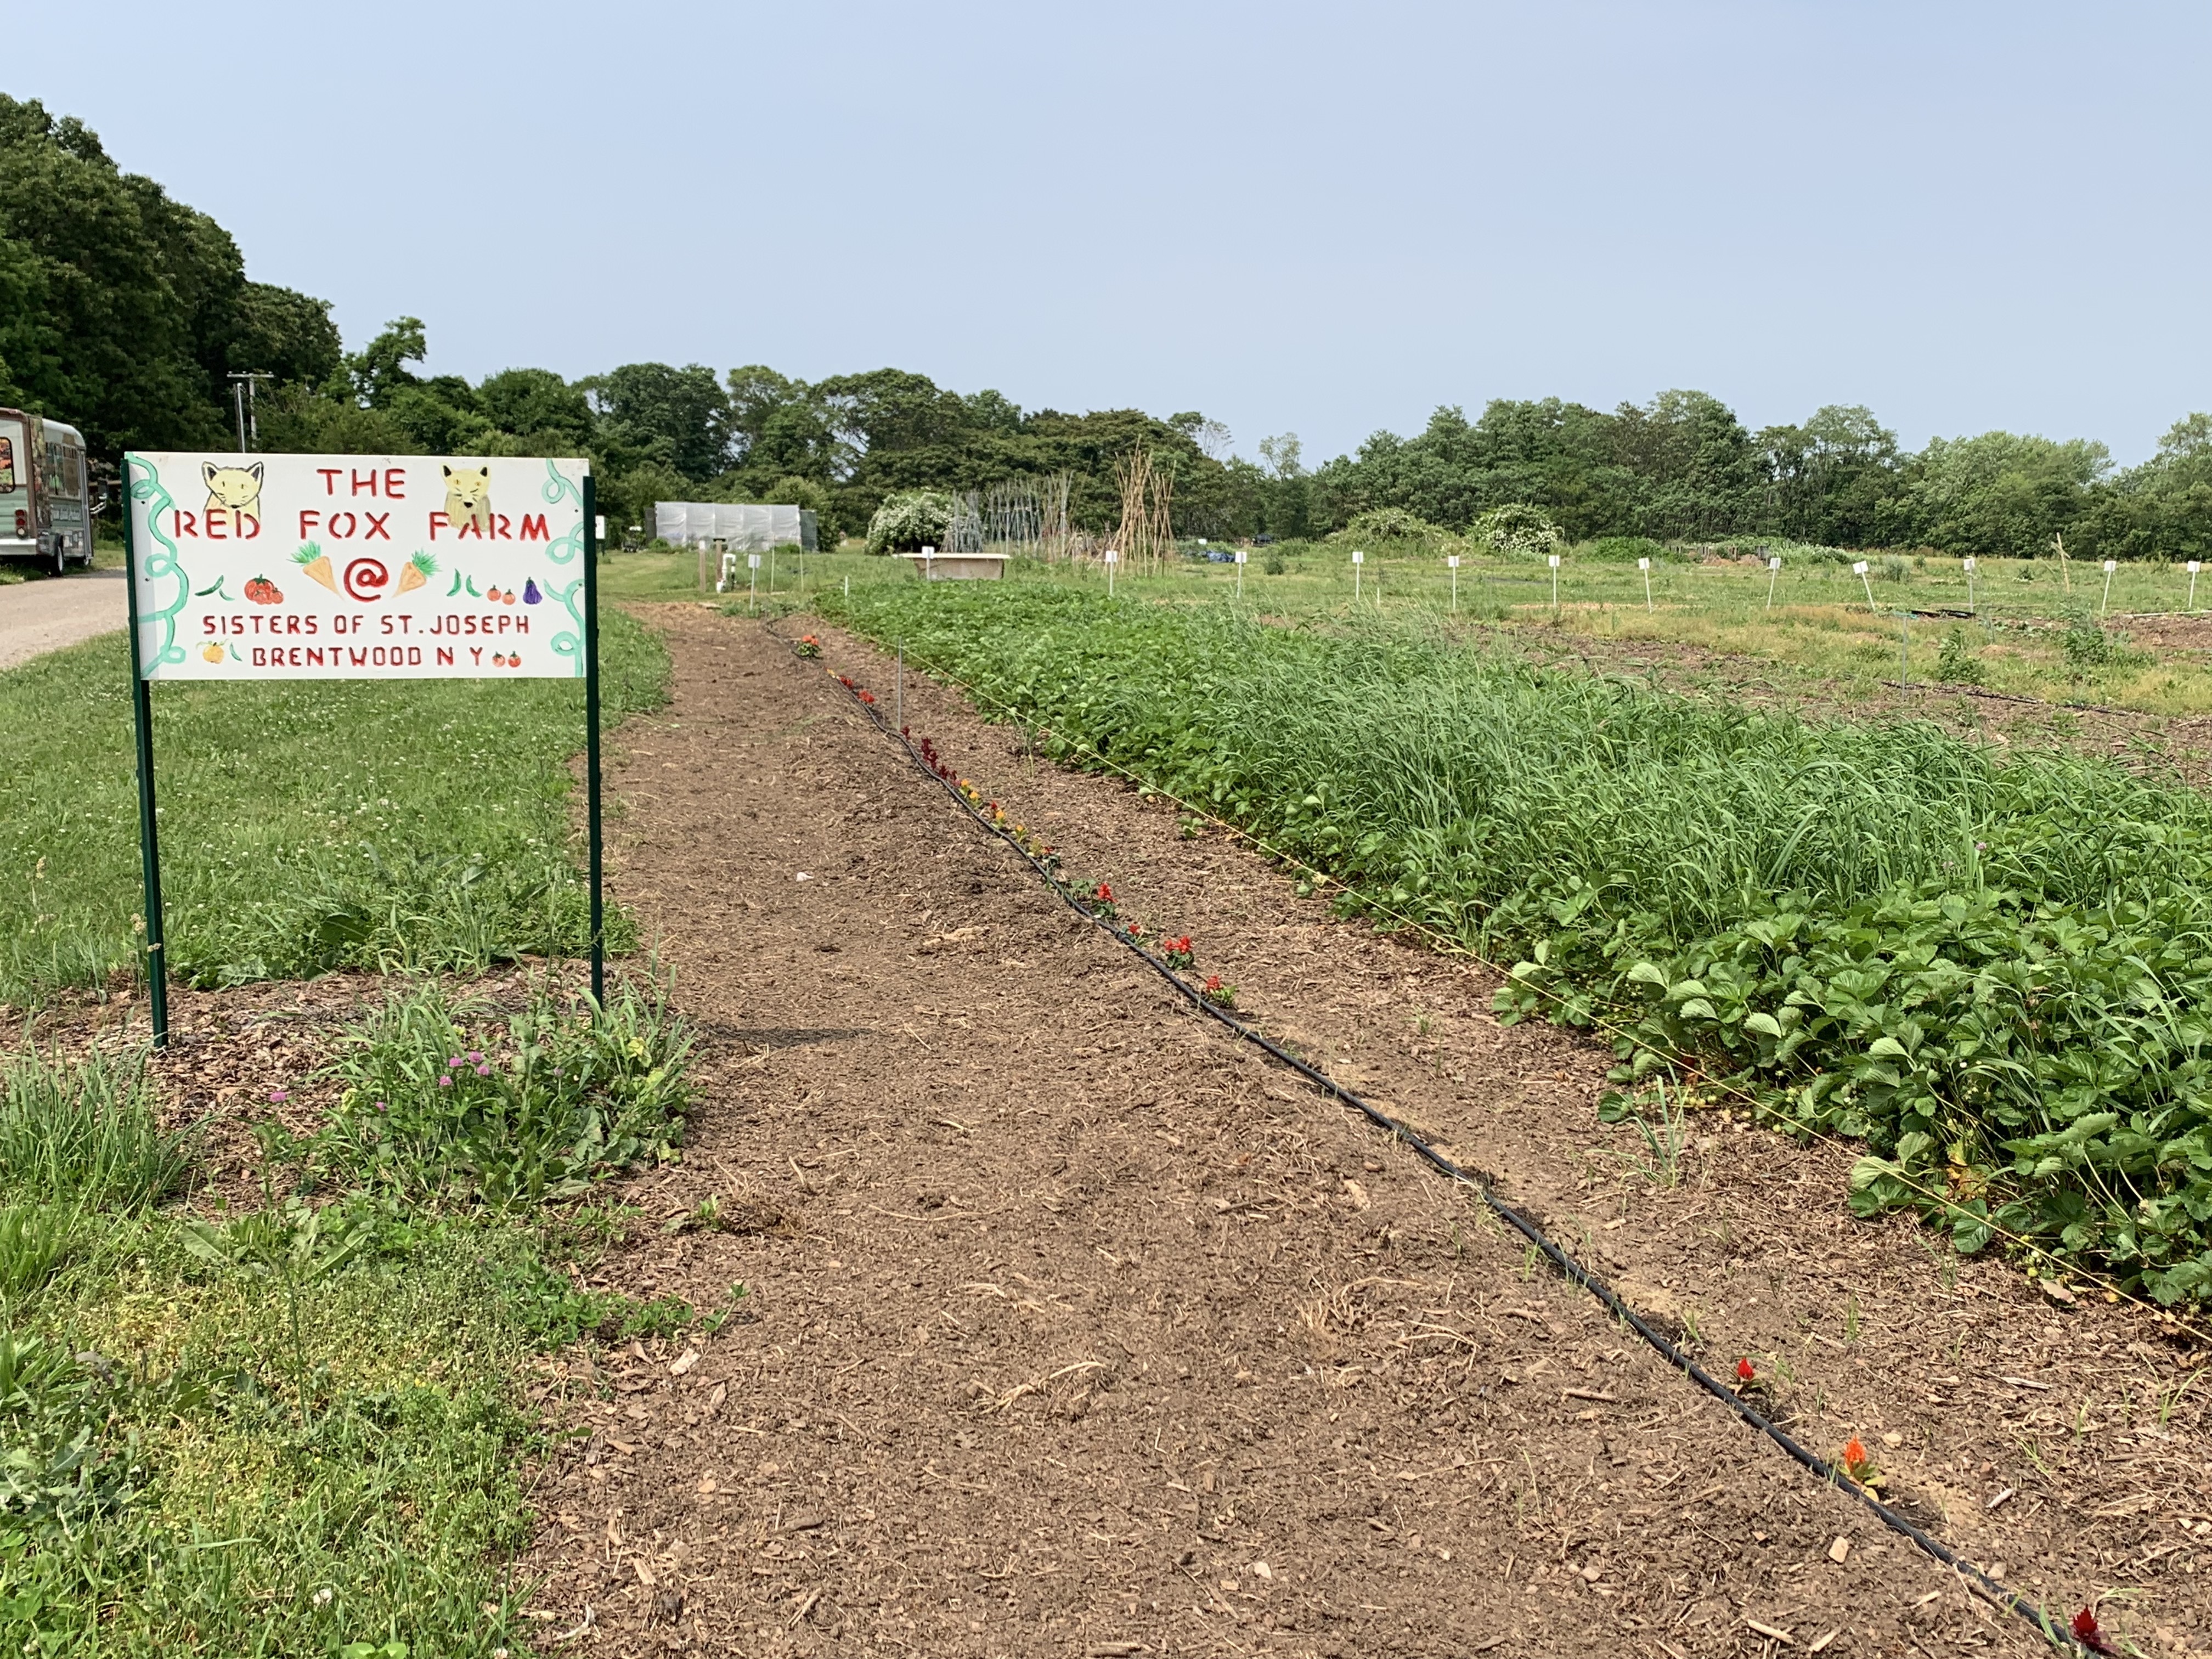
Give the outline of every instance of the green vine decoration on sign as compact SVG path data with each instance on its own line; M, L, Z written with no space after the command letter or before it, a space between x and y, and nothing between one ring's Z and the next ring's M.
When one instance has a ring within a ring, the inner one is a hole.
M148 587L173 578L179 583L175 599L161 610L149 611L141 605L140 623L160 623L163 629L160 647L143 657L140 672L149 678L161 665L185 663L187 653L177 644L178 620L190 597L191 584L182 565L179 550L160 526L161 514L174 507L173 499L161 483L157 468L140 458L125 453L125 465L130 500L149 503L145 522L157 549L137 548ZM143 471L143 477L134 476L133 468Z
M550 646L556 656L566 657L574 661L575 676L583 677L586 672L586 658L582 647L586 623L580 605L583 580L580 578L562 588L550 582L544 585L547 594L564 605L575 625L574 632L564 631L553 635Z
M561 471L558 461L547 460L548 479L542 488L542 498L550 505L557 507L566 499L576 502L577 518L574 526L549 545L546 555L552 562L566 564L579 557L583 549L582 497L578 485Z
M562 472L557 461L547 459L548 477L542 488L543 500L554 507L573 499L578 510L574 526L549 545L546 556L553 562L566 564L574 561L583 551L582 496L578 485ZM563 588L547 582L546 592L564 605L574 624L574 631L556 634L550 643L555 653L572 660L577 678L587 675L587 656L582 646L587 629L579 604L584 580L580 577Z

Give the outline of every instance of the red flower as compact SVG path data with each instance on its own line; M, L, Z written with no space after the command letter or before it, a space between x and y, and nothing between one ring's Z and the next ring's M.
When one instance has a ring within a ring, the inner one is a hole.
M2091 1651L2101 1655L2113 1655L2118 1651L2103 1635L2097 1620L2090 1608L2085 1606L2078 1611L2070 1622L2070 1630L2075 1638Z
M865 704L873 704L876 701L872 693L865 690L860 690L857 694L859 700Z
M1747 1357L1739 1359L1736 1374L1740 1384L1748 1385L1757 1381L1755 1370Z
M1205 981L1203 988L1209 992L1218 991L1222 987L1223 981L1218 975L1209 975Z
M1844 1473L1853 1481L1862 1486L1873 1486L1880 1479L1878 1468L1872 1462L1862 1441L1855 1435L1846 1443L1842 1453Z
M1101 902L1112 902L1113 896L1109 884L1103 881L1097 885L1093 896Z

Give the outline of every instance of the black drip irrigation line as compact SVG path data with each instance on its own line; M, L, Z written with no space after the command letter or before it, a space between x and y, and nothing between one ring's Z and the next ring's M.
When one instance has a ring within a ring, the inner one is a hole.
M917 769L939 786L978 826L1015 852L1071 909L1138 956L1199 1012L1210 1017L1406 1145L1446 1178L1472 1189L1497 1216L1544 1255L1562 1275L1587 1291L1612 1315L1635 1332L1668 1363L1817 1478L1856 1497L1886 1526L1954 1571L1964 1585L1997 1608L2020 1616L2054 1645L2069 1653L2093 1651L2066 1629L1937 1540L1832 1463L1803 1445L1732 1388L1705 1370L1670 1337L1639 1316L1613 1288L1550 1238L1537 1223L1500 1197L1487 1177L1463 1168L1408 1125L1391 1116L1212 1001L1127 932L1091 910L1058 873L980 811L950 776L925 760L904 730L894 729L872 697L843 677L832 675L840 687L879 731L896 742ZM781 644L792 645L765 620L763 628Z

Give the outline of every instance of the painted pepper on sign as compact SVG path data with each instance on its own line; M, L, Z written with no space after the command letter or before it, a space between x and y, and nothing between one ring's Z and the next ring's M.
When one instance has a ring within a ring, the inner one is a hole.
M582 485L588 465L580 459L132 453L125 460L143 671L148 678L582 678L586 671Z

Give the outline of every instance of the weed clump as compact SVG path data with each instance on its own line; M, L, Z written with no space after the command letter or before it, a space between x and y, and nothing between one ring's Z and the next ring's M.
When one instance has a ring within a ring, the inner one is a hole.
M578 1194L619 1168L669 1158L680 1144L688 1089L684 1066L693 1040L661 998L623 988L603 1008L563 1007L542 987L526 1011L501 1016L480 998L456 999L434 983L398 994L349 1036L331 1074L344 1086L341 1103L317 1144L318 1159L341 1181L391 1189L413 1200L480 1203L495 1209L525 1207Z
M123 1065L95 1050L79 1065L26 1051L0 1065L0 1188L40 1199L117 1210L140 1210L158 1203L181 1185L192 1158L189 1137L162 1130L141 1066Z
M1945 634L1938 654L1936 678L1941 684L1979 686L1985 683L1985 672L1977 651L1968 642L1966 630L1962 628L1953 628Z

